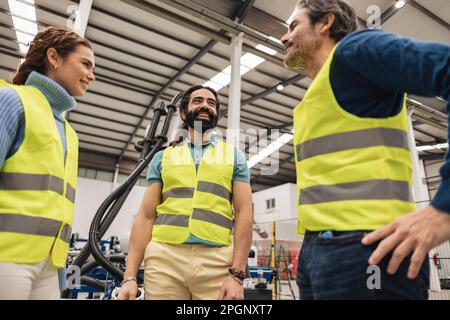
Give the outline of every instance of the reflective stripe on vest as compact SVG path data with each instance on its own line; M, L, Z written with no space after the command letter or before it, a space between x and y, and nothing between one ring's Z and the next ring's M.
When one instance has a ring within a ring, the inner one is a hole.
M70 225L66 224L65 223L61 232L60 239L65 242L68 243L69 243L70 238L72 231L72 229Z
M224 216L211 211L199 209L194 208L193 212L192 219L194 219L211 223L222 227L231 230L232 228L232 220L231 220Z
M76 189L72 187L68 182L66 185L66 193L65 197L70 201L74 203L75 202L76 190Z
M166 201L169 198L192 198L195 190L194 188L186 187L176 187L178 188L173 188L163 193L162 198L162 202Z
M302 189L301 190L299 200L299 205L309 205L327 202L351 200L389 200L412 201L411 193L409 190L409 184L405 181L383 180L370 180L358 182L346 183L331 185L318 185Z
M0 214L0 232L8 232L42 236L56 237L61 226L61 221L51 219L42 217L36 217L18 214ZM63 227L60 237L61 240L68 243L71 235L71 229L70 225L66 224Z
M61 195L65 194L64 193L64 180L58 177L50 175L42 174L35 174L13 173L0 173L0 190L36 190L43 191L47 190L55 192ZM75 200L75 189L67 183L67 188L66 197L69 201L74 202Z
M297 149L298 161L300 161L319 155L353 149L380 146L396 147L408 150L407 133L401 130L388 128L373 128L371 129L359 130L335 134L312 139L296 146Z
M159 214L156 219L155 221L155 225L167 225L171 226L188 227L189 223L189 215L173 214Z
M211 223L232 230L232 221L226 217L222 215L218 214L214 212L200 209L194 209L193 212L192 219L198 220ZM155 225L166 225L184 227L189 227L189 215L173 214L159 214L155 221Z
M203 181L198 181L197 191L205 192L206 193L210 193L223 198L231 202L231 193L224 187L220 185L214 183ZM166 201L168 197L175 198L192 198L194 194L195 189L187 187L177 187L179 188L174 188L167 191L163 193L162 197L162 201Z
M214 183L202 181L198 181L197 191L205 192L206 193L210 193L223 198L231 202L231 193L224 187L220 185Z

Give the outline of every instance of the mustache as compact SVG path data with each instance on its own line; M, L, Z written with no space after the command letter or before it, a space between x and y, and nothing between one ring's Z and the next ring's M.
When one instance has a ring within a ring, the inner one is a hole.
M200 113L205 112L206 112L211 120L214 118L215 114L215 113L207 109L200 109L193 112L194 117L197 117Z

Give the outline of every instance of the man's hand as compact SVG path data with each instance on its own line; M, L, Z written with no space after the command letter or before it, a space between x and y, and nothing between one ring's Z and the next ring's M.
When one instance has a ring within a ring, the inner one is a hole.
M400 264L409 253L413 252L410 262L408 273L408 278L412 279L416 278L418 274L425 257L431 249L445 241L450 239L450 214L438 210L429 205L427 208L414 212L402 217L387 225L369 234L361 240L364 245L369 245L379 240L383 239L378 246L369 259L369 265L377 265L389 252L394 251L387 270L391 274L396 272Z
M137 283L134 281L129 281L125 283L124 283L120 289L117 297L116 300L135 300L137 295L138 289Z
M225 281L219 294L218 300L243 300L244 296L244 292L243 285L242 285L236 280L231 277L233 276L228 276Z

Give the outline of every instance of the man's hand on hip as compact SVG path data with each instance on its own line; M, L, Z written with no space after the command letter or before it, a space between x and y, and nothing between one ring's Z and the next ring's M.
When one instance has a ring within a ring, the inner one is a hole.
M431 249L445 241L450 239L450 214L438 210L431 206L399 218L393 222L369 234L361 240L364 245L369 245L379 240L382 240L374 251L369 259L369 264L374 265L378 264L389 252L393 251L392 257L389 263L387 272L391 274L395 273L401 263L409 253L413 252L410 262L408 273L408 278L413 279L417 277L421 266L426 256Z

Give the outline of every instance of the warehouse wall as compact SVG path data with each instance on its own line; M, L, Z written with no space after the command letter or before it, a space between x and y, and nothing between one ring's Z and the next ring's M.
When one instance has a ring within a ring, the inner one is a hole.
M296 188L295 184L286 184L277 187L255 193L253 196L255 215L255 222L265 229L271 239L272 225L272 221L277 221L276 228L276 239L295 240L301 239L296 232L297 215L296 212ZM83 178L78 178L77 194L75 204L75 213L73 229L73 233L79 233L80 237L87 238L91 222L97 210L101 204L112 191L113 187L112 182ZM129 234L134 216L137 212L145 190L144 186L135 186L122 208L117 217L104 237L106 239L113 235L117 236L123 244L128 240ZM266 200L275 198L275 208L268 210L266 208ZM254 233L254 239L261 239L255 231Z
M257 192L253 193L254 213L254 222L259 225L268 232L270 238L271 238L272 228L272 221L276 221L276 239L293 240L298 240L302 238L296 233L297 217L297 197L296 184L289 183ZM267 201L275 198L275 207L267 209ZM255 232L253 238L257 240L262 238Z
M253 193L254 212L255 216L255 222L260 223L270 222L276 220L285 220L295 218L297 217L296 212L296 184L288 183L279 186ZM267 210L266 201L271 199L275 199L275 207Z
M78 178L77 194L75 204L75 215L74 220L73 233L79 233L80 237L87 238L91 222L97 210L101 204L113 190L113 183L111 182L82 178ZM123 243L122 239L127 240L134 216L137 212L146 187L139 186L135 186L123 206L117 217L104 237L106 239L113 235L117 236Z

